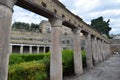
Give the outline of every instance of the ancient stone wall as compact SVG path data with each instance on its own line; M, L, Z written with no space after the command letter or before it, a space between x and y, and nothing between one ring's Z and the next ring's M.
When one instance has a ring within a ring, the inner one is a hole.
M26 32L12 31L11 34L11 41L9 42L14 43L18 44L16 43L23 44L38 44L36 45L45 44L50 44L50 34L45 33L47 34L42 33L44 34L37 33L27 32Z

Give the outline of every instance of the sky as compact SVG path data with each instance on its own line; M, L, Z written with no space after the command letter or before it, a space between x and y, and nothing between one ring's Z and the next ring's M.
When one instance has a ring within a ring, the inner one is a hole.
M120 0L58 0L61 2L65 5L67 9L68 9L75 14L82 18L83 20L84 21L89 24L90 24L92 19L95 19L101 16L103 16L103 17L106 22L109 18L110 20L110 24L109 26L113 29L110 32L110 34L120 34ZM24 9L17 6L14 6L14 10L12 23L16 22L20 21L18 22L34 23L38 24L42 21L40 20L47 20L47 19L41 16L36 14Z

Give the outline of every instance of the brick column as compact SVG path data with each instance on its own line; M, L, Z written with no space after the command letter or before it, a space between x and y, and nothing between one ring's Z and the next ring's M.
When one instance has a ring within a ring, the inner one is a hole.
M61 29L62 25L62 20L59 19L54 17L55 18L52 18L49 20L52 26L51 39L51 49L50 64L50 80L62 80L62 55L61 48L62 50L61 45L61 39L62 27Z
M89 33L86 37L86 60L87 68L89 69L93 67L92 55L92 51L91 40L91 35Z
M17 0L0 0L0 57L1 55L0 62L0 80L7 80L8 74L8 69L9 57L10 49L9 45L10 41L10 34L11 26L12 14L12 10L13 6L16 1Z
M77 28L76 28L74 29L73 30L73 31L74 36L73 43L74 48L73 46L74 50L74 66L75 74L78 75L82 74L83 73L82 60L81 47L81 39L80 32L81 30Z

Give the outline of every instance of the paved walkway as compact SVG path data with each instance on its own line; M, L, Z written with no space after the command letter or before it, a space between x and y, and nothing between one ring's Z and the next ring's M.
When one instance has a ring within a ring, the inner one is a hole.
M64 80L120 80L120 54L116 54L118 55L113 55L107 60L97 66L90 70L86 72L82 75L78 77L74 76L69 78L65 78Z

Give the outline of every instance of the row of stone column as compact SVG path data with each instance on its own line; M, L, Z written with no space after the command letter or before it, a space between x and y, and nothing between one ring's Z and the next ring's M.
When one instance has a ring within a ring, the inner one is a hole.
M43 46L39 46L35 45L37 46L30 45L26 46L30 49L25 53L31 53L29 54L35 53L33 51L33 47L37 47L36 48L35 52L38 53L45 53L50 51L50 47ZM16 53L18 53L23 54L24 52L24 47L27 47L24 45L10 45L10 53L14 53L14 50L14 47L18 47L21 48L16 51L18 52L15 52Z
M62 54L61 49L62 51L61 46L61 44L60 46L61 42L62 27L62 23L63 21L59 18L53 17L55 18L51 18L50 21L50 22L52 26L51 41L51 51L50 66L50 80L62 80L63 76L62 78L63 75L61 74L63 73L62 70L63 70L62 67L62 56L61 52ZM75 73L77 75L79 75L83 73L82 62L81 48L80 43L81 43L80 39L81 41L80 34L80 30L81 32L80 28L76 28L72 29L74 36L73 42L74 58L74 65L75 69L74 67Z
M86 40L86 61L87 67L88 69L93 67L93 66L98 64L98 63L102 62L107 59L107 57L111 54L110 49L110 44L101 39L98 38L89 34L88 33Z
M9 55L10 51L9 46L10 40L9 42L10 36L10 31L11 29L10 24L11 26L12 12L13 6L17 0L0 0L0 38L0 57L0 80L7 80L8 70ZM62 73L62 53L61 42L62 26L63 20L57 17L51 17L49 20L52 26L51 39L51 48L50 65L50 80L62 80L63 76ZM74 60L75 74L78 75L82 74L83 72L82 64L81 47L80 43L81 38L80 35L81 29L79 28L75 28L73 29L72 29L74 36L73 44L74 56ZM93 54L92 55L91 35L89 34L88 33L87 38L86 53L87 61L87 65L89 68L93 66L92 56ZM99 41L98 40L97 44L93 44L96 46L94 51L96 52L95 56L97 56L96 61L101 59L100 49L100 45L98 45ZM109 46L106 44L104 44L105 48L105 58L108 54L109 50L107 50ZM24 47L21 47L21 51L22 49ZM76 25L75 27L77 27ZM98 51L95 51L96 50Z
M61 35L62 31L61 33L62 20L61 20L58 18L52 18L51 22L50 20L52 27L52 31L51 38L52 36L51 40L52 42L51 49L52 47L51 52L50 70L50 80L62 80L62 60L61 47L60 43L61 39ZM95 65L103 61L107 58L110 53L110 49L109 44L108 45L105 41L98 38L94 36L93 41L92 39L92 35L89 33L87 33L86 38L86 60L87 68L89 69L93 67L94 65L95 63ZM80 28L76 28L72 29L74 35L73 42L74 58L74 66L75 74L78 75L82 74L83 72L82 62L81 47L80 42L81 44L81 38L80 34L81 30Z

